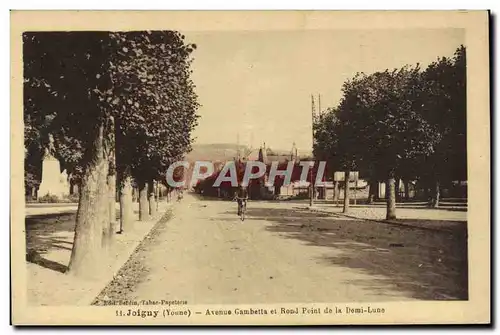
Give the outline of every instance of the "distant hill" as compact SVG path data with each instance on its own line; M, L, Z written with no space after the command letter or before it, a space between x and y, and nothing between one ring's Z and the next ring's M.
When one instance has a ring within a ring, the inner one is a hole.
M185 157L190 162L198 160L204 160L215 161L217 160L224 161L232 159L237 155L238 148L238 144L226 143L215 143L211 144L193 144L192 147L193 150ZM241 152L244 152L247 148L245 145L239 145Z
M233 143L212 143L210 144L193 144L192 146L193 150L186 156L186 160L192 162L198 160L218 161L216 160L225 161L230 160L237 156L238 145ZM271 148L274 154L283 157L289 157L290 154L290 150L276 149L277 150ZM252 149L249 159L257 159L259 147ZM251 149L248 146L240 145L240 150L242 154ZM302 158L309 154L305 152L299 152L299 156Z

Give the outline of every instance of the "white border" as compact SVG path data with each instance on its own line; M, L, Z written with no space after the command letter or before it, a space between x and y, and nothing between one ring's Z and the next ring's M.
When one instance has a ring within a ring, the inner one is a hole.
M9 45L9 13L7 8L18 9L319 9L458 9L492 9L494 13L499 11L498 1L485 1L481 0L471 1L457 1L441 2L428 0L399 2L395 1L356 1L338 2L313 0L303 1L287 1L271 3L267 0L261 0L230 2L221 0L208 2L200 0L187 0L165 3L160 7L158 2L144 0L138 1L125 0L117 1L88 0L80 3L71 3L67 1L50 1L9 1L1 2L8 7L0 12L2 27L0 33L4 46ZM4 109L2 114L4 118L0 124L0 133L3 138L0 141L4 155L10 152L10 98L10 51L8 47L4 47L2 55L1 78ZM10 234L8 228L10 204L10 164L0 164L1 173L0 186L1 193L0 205L5 218L3 225L2 244L5 248L0 258L2 268L6 274L9 263L9 254L7 249ZM10 313L9 297L10 293L8 290L10 278L4 275L1 283L3 288L3 303L2 307L3 325L2 334L13 332L13 328L8 326ZM97 329L84 331L91 331L96 335L110 330ZM499 143L496 135L495 142L495 154L498 154ZM496 197L494 208L500 208L500 200ZM491 93L495 96L499 96L499 87L495 84L496 91ZM495 125L498 130L500 123L499 118L496 116ZM374 329L354 331L354 333L368 332ZM498 227L493 241L498 241ZM424 329L431 334L437 330ZM494 55L494 62L498 63L498 56ZM497 41L497 33L492 35ZM135 330L140 333L147 330ZM63 329L63 334L70 331ZM346 331L341 329L335 329L341 332ZM497 108L491 114L496 114ZM495 255L498 261L498 251ZM496 79L496 70L494 79Z

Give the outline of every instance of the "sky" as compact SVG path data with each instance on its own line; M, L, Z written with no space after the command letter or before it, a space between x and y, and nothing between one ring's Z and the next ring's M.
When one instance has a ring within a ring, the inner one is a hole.
M199 124L194 133L195 143L238 143L257 148L265 141L267 147L284 150L290 150L294 141L299 150L310 151L312 144L311 115L311 94L315 95L317 111L317 96L321 93L321 109L338 105L341 95L342 84L358 72L372 73L381 70L398 68L407 64L413 65L419 62L423 67L442 56L452 56L456 48L465 41L464 31L460 29L394 29L390 30L264 31L233 31L193 32L185 33L187 42L198 44L193 56L193 78L201 106L199 110Z

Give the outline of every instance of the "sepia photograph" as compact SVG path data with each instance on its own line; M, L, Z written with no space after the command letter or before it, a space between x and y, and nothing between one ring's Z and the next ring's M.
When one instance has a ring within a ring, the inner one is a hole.
M400 12L160 12L12 12L11 228L13 325L112 324L208 324L285 325L490 323L490 209L488 15L486 11Z

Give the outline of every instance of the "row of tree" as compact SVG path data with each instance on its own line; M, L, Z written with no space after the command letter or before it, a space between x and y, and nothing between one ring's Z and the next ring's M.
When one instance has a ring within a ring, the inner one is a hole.
M23 34L24 84L25 164L27 184L40 181L41 163L49 134L53 135L56 155L62 165L79 185L80 195L76 220L75 237L68 272L79 275L90 271L101 262L103 254L112 242L114 233L116 186L120 195L120 231L127 231L132 221L132 179L138 184L140 219L144 220L155 211L153 186L155 182L165 182L165 173L171 163L180 159L191 149L191 133L197 122L198 103L194 85L190 78L191 55L196 46L185 42L183 34L173 31L142 31L136 32L61 32L27 33Z
M345 82L342 88L343 96L338 106L330 108L326 112L315 119L314 125L315 133L314 154L317 159L327 160L334 170L349 171L360 171L361 176L370 181L370 192L372 196L378 182L385 181L387 186L387 219L395 219L395 196L396 180L403 180L408 190L408 181L417 181L429 195L434 206L439 205L440 189L443 184L467 180L466 133L466 47L460 46L452 57L441 57L423 70L419 64L398 69L381 71L370 74L358 73L351 79Z

